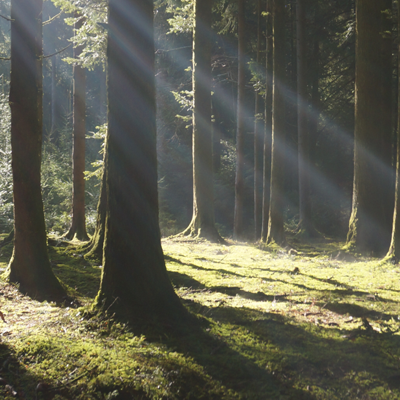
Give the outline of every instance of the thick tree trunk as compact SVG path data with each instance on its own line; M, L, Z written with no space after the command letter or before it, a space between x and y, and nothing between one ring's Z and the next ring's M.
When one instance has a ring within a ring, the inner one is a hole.
M286 75L285 50L285 4L280 0L274 0L273 19L273 80L272 137L271 184L271 190L268 232L267 243L274 242L282 246L286 241L284 231L283 206L285 201L284 194L284 190L285 144L285 100L284 95Z
M190 224L183 234L198 237L202 237L214 241L221 242L222 240L215 226L214 205L212 139L211 108L211 85L212 81L211 70L211 39L210 41L212 0L197 0L194 2L195 22L193 41L193 96L194 101L193 112L193 137L192 141L193 173L193 216Z
M299 188L299 217L298 232L305 237L312 237L317 234L312 224L310 189L310 172L311 164L310 160L309 141L307 110L308 109L307 78L306 35L305 37L306 27L306 19L305 0L297 0L297 118L298 140L298 166Z
M356 12L357 35L356 40L355 130L353 201L347 240L349 246L354 246L360 252L381 255L388 250L390 242L390 232L387 221L388 207L387 195L390 191L388 175L392 173L390 152L388 150L392 144L390 109L384 111L382 107L387 105L387 95L385 87L388 78L384 75L390 73L387 64L390 60L390 55L384 54L387 38L383 35L382 12L391 7L391 0L364 0L357 1Z
M267 16L266 43L266 66L265 70L266 80L265 107L264 143L263 152L263 193L261 239L264 243L266 241L268 232L269 216L270 194L271 166L271 146L272 124L272 101L273 53L272 20L272 0L267 0L266 8Z
M109 121L107 149L107 208L103 268L100 290L95 302L95 306L117 311L128 317L137 323L147 323L153 320L178 322L187 315L169 280L165 266L161 244L158 216L156 133L156 115L154 68L153 1L149 0L110 0L109 5L108 34L108 91Z
M255 110L254 133L254 217L255 241L259 240L261 236L262 213L263 173L263 137L264 139L263 130L263 122L259 115L261 113L262 103L262 98L256 91L255 96ZM257 56L256 60L257 66L257 70L260 70L261 64L262 26L262 10L261 5L262 1L258 0L257 5L257 12L258 16L257 21Z
M244 141L245 119L244 105L245 99L245 16L245 0L238 0L238 84L237 107L236 155L235 197L234 218L234 224L233 237L236 239L243 239L244 231L243 224L244 188L245 190L244 173Z
M12 0L11 5L11 78L10 87L11 127L12 161L14 189L14 230L15 236L13 254L7 270L7 274L9 281L19 284L20 291L38 299L51 299L61 301L66 294L64 290L52 271L47 252L47 242L40 181L42 131L42 0L34 0L27 2L23 0Z
M86 230L85 213L85 181L84 177L85 165L85 144L86 122L86 103L85 99L86 91L86 76L85 69L78 65L74 65L73 70L73 141L72 162L73 168L73 197L72 222L71 227L65 236L67 239L75 239L83 241L89 240ZM74 47L74 58L78 59L82 51L82 46ZM82 17L75 24L75 30L79 29L83 26L84 18ZM75 12L75 18L79 18L79 13Z

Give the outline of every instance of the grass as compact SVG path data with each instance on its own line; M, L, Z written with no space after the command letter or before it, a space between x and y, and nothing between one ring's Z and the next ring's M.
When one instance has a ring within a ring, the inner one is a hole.
M17 288L0 281L1 300L0 304L6 323L0 322L0 398L43 399L337 399L400 399L400 266L341 252L342 243L322 241L307 245L293 242L291 250L233 242L226 246L202 241L164 239L163 244L167 266L172 283L185 305L200 323L185 332L161 331L148 326L141 333L110 315L89 315L85 312L97 293L101 272L99 262L85 260L74 246L50 248L50 258L56 274L77 301L60 307L52 303L34 301L18 292ZM0 267L5 268L11 249L10 245L1 248Z

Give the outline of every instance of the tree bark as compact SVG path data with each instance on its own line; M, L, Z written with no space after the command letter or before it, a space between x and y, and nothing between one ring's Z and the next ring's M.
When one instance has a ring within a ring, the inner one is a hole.
M305 237L312 237L317 235L312 223L310 189L310 170L311 166L309 144L307 109L308 109L307 77L306 38L305 34L306 30L306 12L305 8L306 4L305 0L297 0L297 118L298 140L298 166L299 188L299 216L298 233Z
M211 39L210 41L212 0L197 0L194 2L195 24L193 38L193 132L192 147L193 169L193 216L190 224L182 234L197 237L201 237L218 242L223 242L215 226L214 205L212 135L211 110L211 90L212 86L211 65Z
M10 87L11 131L14 207L14 251L6 272L9 282L19 283L19 290L36 299L60 301L67 295L51 269L47 251L47 242L40 179L42 132L42 9L42 0L34 0L27 2L23 0L11 0L11 77Z
M85 99L86 91L86 76L85 69L76 64L73 67L73 149L72 153L73 179L73 195L72 201L73 205L72 214L72 222L71 227L65 236L68 239L76 239L81 241L85 241L89 240L86 230L85 213L85 181L84 177L85 165L85 144L86 122L86 103ZM78 59L83 49L81 45L74 48L74 58ZM81 28L85 22L82 16L75 24L75 31ZM75 11L75 18L79 18L80 14Z
M107 143L105 149L103 160L103 168L100 195L97 207L96 229L92 237L91 237L89 245L85 249L89 251L85 254L85 258L94 258L101 261L103 260L103 249L105 233L106 212L107 208L106 174L107 170L106 162L107 158L106 156L107 152Z
M263 121L259 116L262 106L262 98L256 91L255 96L255 110L254 133L254 219L255 241L259 240L261 236L262 212L263 172ZM258 0L257 5L257 58L256 56L257 71L259 71L261 66L262 24L262 15L261 0Z
M385 95L385 83L390 69L386 67L390 60L390 55L384 53L387 39L382 29L383 25L382 12L392 7L390 0L359 0L356 4L356 61L355 108L355 130L353 200L347 243L348 247L354 246L358 252L369 253L378 256L386 253L390 243L390 229L387 222L388 206L386 195L390 192L388 175L391 175L391 155L388 151L392 144L391 125L390 110L382 110L383 105L387 106L387 92Z
M268 243L274 242L280 246L286 243L284 230L283 207L285 201L284 192L285 142L285 101L284 94L286 77L285 48L285 4L280 0L274 0L273 17L273 90L272 99L273 103L272 108L272 139L271 174L271 187L268 234L267 239Z
M153 4L152 0L109 0L107 57L108 61L108 92L109 122L107 144L107 205L103 268L100 289L94 305L117 312L135 322L148 324L151 320L173 322L179 322L188 315L174 291L167 274L161 244L158 217L157 168L156 141L156 113L154 69Z
M385 259L392 260L397 264L400 260L400 113L397 113L397 139L396 143L397 151L396 172L395 191L395 197L393 218L392 229L391 241L389 249ZM398 67L398 76L400 76L400 40L398 43ZM398 79L398 94L398 104L400 104L400 79ZM400 32L400 12L398 12L398 32Z
M51 120L50 137L53 142L57 142L58 138L57 131L57 126L56 122L57 118L57 91L56 87L57 73L57 57L55 54L51 59L52 72L51 79Z
M245 99L245 0L238 0L238 84L237 107L236 149L236 166L235 189L234 223L233 237L237 240L243 239L244 232L243 223L243 208L245 183L244 180L244 141L245 119L244 105Z
M273 53L272 20L272 0L267 0L266 6L267 18L266 41L266 62L265 67L266 82L265 105L264 143L263 148L263 193L261 239L264 243L266 241L268 232L269 216L270 194L271 168L271 158L272 112L272 100Z

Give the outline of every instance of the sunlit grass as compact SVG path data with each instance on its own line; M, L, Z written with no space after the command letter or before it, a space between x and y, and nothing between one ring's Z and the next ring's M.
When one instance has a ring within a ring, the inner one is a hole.
M295 249L259 246L233 242L223 245L187 239L181 241L164 239L163 246L170 278L177 292L199 323L187 331L179 332L173 327L160 330L149 325L140 332L111 316L91 315L86 312L97 292L101 273L100 262L85 260L74 246L50 248L50 258L56 274L80 304L66 304L62 307L46 302L40 303L23 296L12 286L0 283L1 298L0 307L8 323L0 322L0 375L4 384L0 386L0 398L49 399L236 399L400 399L400 302L399 265L381 264L377 259L362 259L340 252L341 243L327 242L314 243L308 246L293 242ZM1 248L0 267L4 268L11 251L11 245Z

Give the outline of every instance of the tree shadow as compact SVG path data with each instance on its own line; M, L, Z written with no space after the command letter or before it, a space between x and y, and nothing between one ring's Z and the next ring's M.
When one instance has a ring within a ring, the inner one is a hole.
M399 354L390 354L391 351L398 351L400 344L400 337L396 335L382 334L356 329L350 332L350 338L352 332L357 334L350 340L341 338L339 329L326 328L303 325L294 325L290 319L280 315L243 308L218 307L211 309L202 309L202 313L221 323L234 324L240 326L257 337L259 343L268 343L268 347L271 354L271 364L275 364L277 369L275 377L279 381L290 382L290 378L301 380L306 386L330 387L336 391L336 398L344 398L345 393L350 398L354 398L349 393L365 398L361 395L374 386L386 385L392 390L400 389L398 365ZM376 378L375 382L364 385L361 380L348 380L349 376L362 376L369 373L370 379ZM250 340L242 346L242 353L257 354L257 350L251 346L258 341Z
M196 362L201 365L212 379L219 382L229 390L233 390L239 394L240 398L267 399L288 399L311 400L317 398L308 391L294 387L289 379L284 376L278 376L273 372L269 372L265 367L254 362L251 357L247 357L228 343L222 335L210 333L210 323L204 318L187 326L180 326L178 331L176 326L172 334L164 335L153 339L161 340L164 345L173 350L191 357ZM185 305L190 309L202 309L202 314L206 315L213 310L191 300L184 300ZM206 399L220 399L220 396L214 396L210 394ZM145 333L148 338L154 335L154 330ZM232 398L237 398L237 395L232 395ZM221 398L230 398L225 395Z

